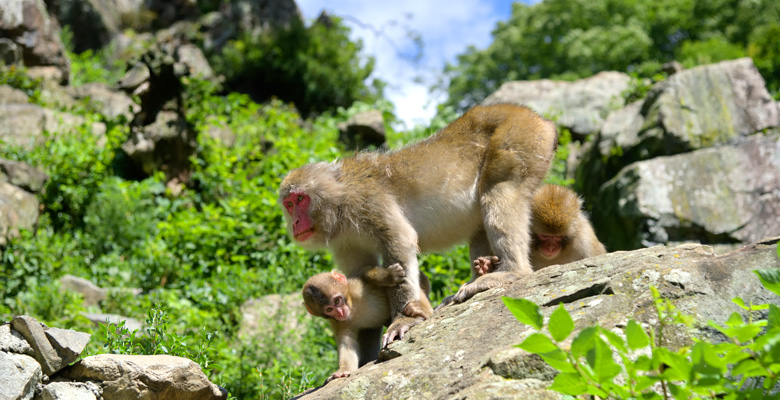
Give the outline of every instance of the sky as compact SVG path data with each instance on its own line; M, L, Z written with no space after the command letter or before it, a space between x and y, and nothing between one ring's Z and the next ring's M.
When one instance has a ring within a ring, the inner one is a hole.
M389 83L384 95L395 105L395 115L410 129L416 124L427 125L435 111L435 106L445 99L429 93L429 88L441 73L446 62L454 62L457 55L464 52L470 44L482 49L492 42L491 33L498 21L507 21L511 13L511 0L400 0L382 1L360 0L296 0L306 20L313 20L324 10L331 14L345 18L344 23L352 29L352 39L362 39L364 54L374 56L376 60L373 76ZM423 42L422 58L416 62L409 60L415 53L413 41L406 36L411 31L419 32Z

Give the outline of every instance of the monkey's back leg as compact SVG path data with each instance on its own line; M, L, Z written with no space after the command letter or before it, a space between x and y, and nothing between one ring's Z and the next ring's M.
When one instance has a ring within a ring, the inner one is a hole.
M482 291L500 286L521 276L529 274L533 271L529 261L530 231L530 206L534 191L539 185L549 169L556 144L556 133L553 125L525 108L521 108L498 126L489 142L479 180L478 193L483 219L484 231L493 254L502 260L495 272L478 277L471 282L463 286L455 296L454 301L461 302Z

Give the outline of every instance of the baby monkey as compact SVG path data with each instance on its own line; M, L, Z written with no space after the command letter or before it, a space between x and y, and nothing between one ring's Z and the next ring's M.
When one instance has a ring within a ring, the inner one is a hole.
M540 187L535 193L531 203L532 214L531 225L532 242L530 252L530 259L532 267L535 271L556 264L564 264L606 253L606 249L598 239L585 213L582 209L582 201L573 190L561 186L548 184ZM501 261L497 256L481 257L473 261L473 271L476 276L481 276L491 272Z
M405 277L404 268L399 264L394 264L387 267L374 267L358 278L349 278L336 271L321 273L310 278L303 287L303 298L305 307L310 314L328 319L335 337L337 346L339 369L327 379L326 383L338 378L347 377L361 366L377 358L380 348L380 342L374 339L378 336L369 332L377 330L381 333L382 328L390 323L391 311L388 295L388 288L401 284ZM404 323L403 319L425 318L433 312L427 296L430 292L430 285L426 276L420 272L420 285L425 295L421 300L408 303L403 311L403 316L396 319L394 323ZM401 331L401 339L405 332Z

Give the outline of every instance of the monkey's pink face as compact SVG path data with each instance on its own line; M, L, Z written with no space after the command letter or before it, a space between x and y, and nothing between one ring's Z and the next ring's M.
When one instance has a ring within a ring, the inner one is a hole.
M325 306L323 309L324 314L339 321L344 321L350 319L350 309L341 295L335 295L332 299L329 305Z
M292 192L282 200L287 213L290 217L292 224L292 233L296 241L303 242L315 234L315 228L310 216L309 206L311 202L310 198L306 193L300 192Z
M538 248L542 256L546 259L553 259L558 256L562 249L562 247L564 236L549 235L543 234L537 234L538 242Z

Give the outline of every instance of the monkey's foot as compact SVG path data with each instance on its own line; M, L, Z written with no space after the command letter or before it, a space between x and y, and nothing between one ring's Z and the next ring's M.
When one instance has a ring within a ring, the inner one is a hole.
M452 303L455 295L452 295L448 296L441 301L441 303L434 308L434 312Z
M382 339L382 348L386 347L395 340L401 340L409 330L409 329L423 320L422 318L413 318L400 316L395 319L388 328Z
M473 261L473 266L474 276L479 277L494 271L501 262L499 257L495 256L489 257L479 257Z
M464 284L454 296L453 301L455 303L461 303L469 299L478 293L494 288L502 286L506 283L511 282L517 279L518 275L508 272L503 272L499 271L478 277L478 278L471 282Z
M420 301L412 301L407 304L402 311L402 315L413 318L419 318L426 319L432 315L432 311L430 307L426 301L427 309L423 305Z
M333 380L341 378L349 377L351 374L351 372L345 371L338 371L334 373L328 378L327 378L325 382L326 384Z

